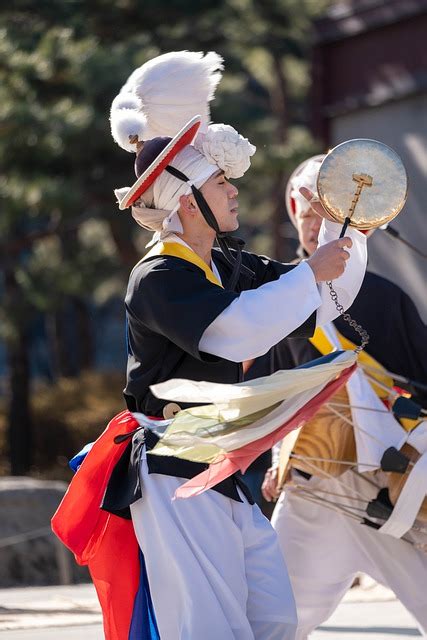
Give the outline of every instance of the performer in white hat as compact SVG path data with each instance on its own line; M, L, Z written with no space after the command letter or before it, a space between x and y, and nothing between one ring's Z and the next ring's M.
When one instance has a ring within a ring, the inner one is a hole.
M303 640L331 615L359 572L363 572L390 588L418 621L422 629L427 633L427 616L424 587L427 577L427 532L425 513L422 522L415 520L417 509L408 514L416 489L410 497L403 496L399 509L387 501L389 482L381 467L381 457L388 446L411 442L420 455L427 451L427 422L418 418L409 425L382 404L391 398L393 403L399 392L381 387L374 390L368 380L369 369L360 368L347 384L347 391L350 401L359 466L347 471L336 477L329 477L312 462L309 473L293 469L281 493L272 518L286 561L296 601L298 620L297 640ZM359 295L348 312L366 328L371 338L365 351L386 369L400 375L396 384L407 387L416 403L427 408L426 382L427 378L427 330L410 298L396 285L375 274L367 271ZM279 369L292 368L319 356L326 348L348 348L355 335L347 324L339 317L310 339L285 339L273 349L268 358L260 359L253 364L252 373L261 377ZM320 205L303 197L299 189L309 197L316 192L316 180L323 156L316 156L299 165L290 178L286 191L286 205L289 216L298 231L300 259L309 256L317 249L320 218L312 208ZM273 467L267 472L263 487L264 496L269 500L277 498L277 477L279 466L279 448L275 451ZM389 375L380 379L392 388L396 381ZM421 485L427 474L421 468L418 463ZM368 360L360 359L361 368ZM405 431L403 424L414 431ZM341 426L344 436L345 422Z
M337 313L324 282L333 278L343 306L350 306L360 286L366 266L365 236L349 228L347 237L339 240L340 226L326 220L321 227L321 246L308 260L295 267L241 251L241 243L229 234L238 228L238 190L229 180L243 175L256 148L227 124L210 124L209 104L221 76L222 60L216 53L202 54L185 51L161 55L135 70L111 106L112 135L125 150L137 152L135 165L137 180L131 187L116 191L120 209L132 208L132 215L141 226L154 232L152 248L131 272L126 298L129 351L125 397L129 410L160 418L169 416L180 409L154 397L149 386L173 378L234 383L242 380L242 361L260 356L288 334L310 336L317 325L332 320ZM201 495L188 500L171 500L184 479L196 476L206 466L172 457L162 458L149 454L158 438L148 430L135 435L125 463L113 474L102 507L115 513L130 509L137 538L144 555L153 603L161 639L284 640L295 638L296 620L294 602L285 566L274 531L254 503L240 477L234 476Z

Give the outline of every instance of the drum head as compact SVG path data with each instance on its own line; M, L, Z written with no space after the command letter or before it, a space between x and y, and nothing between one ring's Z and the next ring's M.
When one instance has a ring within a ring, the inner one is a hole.
M321 165L317 181L318 196L324 207L334 220L342 224L348 214L359 185L363 183L358 200L349 224L361 230L373 229L388 223L400 212L407 198L407 176L405 168L398 154L383 143L368 139L355 139L344 142L330 151Z

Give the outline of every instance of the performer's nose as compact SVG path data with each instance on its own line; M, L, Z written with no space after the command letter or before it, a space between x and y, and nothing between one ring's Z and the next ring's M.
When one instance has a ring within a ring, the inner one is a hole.
M236 186L230 183L229 198L232 199L237 197L239 192Z

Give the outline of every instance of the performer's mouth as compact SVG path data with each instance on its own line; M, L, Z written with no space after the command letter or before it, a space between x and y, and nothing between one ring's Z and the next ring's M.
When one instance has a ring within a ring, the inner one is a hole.
M230 209L230 213L236 215L238 215L238 204L237 204L231 208Z

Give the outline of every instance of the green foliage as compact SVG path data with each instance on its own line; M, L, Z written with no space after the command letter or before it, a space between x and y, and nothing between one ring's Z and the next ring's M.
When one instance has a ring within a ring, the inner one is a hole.
M121 391L123 387L123 375L118 373L89 373L85 372L78 379L62 378L50 387L40 385L32 399L32 410L34 426L34 448L35 452L32 475L70 480L72 474L67 461L87 443L97 438L105 428L112 417L125 408ZM6 449L5 444L6 421L2 414L2 406L0 401L0 475L9 474L8 462L4 453Z
M116 213L112 193L113 188L128 183L132 175L131 159L114 146L109 134L108 111L112 99L131 70L137 65L165 50L188 48L203 49L214 47L226 58L226 74L213 107L214 119L234 124L257 144L258 152L250 179L242 183L243 205L262 206L268 219L273 205L270 194L275 174L289 169L293 161L293 134L278 140L279 114L272 111L272 96L278 81L275 65L278 61L287 83L287 116L291 125L304 126L305 109L303 104L309 84L307 59L311 20L327 3L305 0L229 0L224 2L176 0L140 2L127 0L112 4L101 0L93 2L49 0L33 1L14 3L14 9L3 9L0 15L0 111L3 133L0 144L0 161L7 171L0 184L0 196L4 202L0 228L3 243L54 223L57 227L84 214L109 221ZM113 276L110 270L104 271L104 256L85 253L90 263L86 271L83 254L77 248L76 255L61 270L56 284L51 280L49 290L57 302L68 290L62 283L74 281L74 291L89 296L96 286L96 258L105 278ZM42 277L44 255L48 273L56 259L56 271L61 263L61 248L54 254L29 246L25 258L16 256L20 275L18 279L26 292L31 281L32 302L43 310L47 303L36 289L46 287L46 278ZM120 269L120 257L109 254L108 259L112 268ZM70 272L74 268L89 277L71 277ZM245 223L251 226L251 214L248 210ZM312 150L306 139L304 153ZM132 232L128 223L126 233Z

